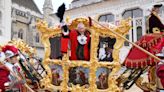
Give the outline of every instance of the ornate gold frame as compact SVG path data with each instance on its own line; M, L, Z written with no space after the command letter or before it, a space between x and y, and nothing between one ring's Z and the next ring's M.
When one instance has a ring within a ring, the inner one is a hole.
M14 39L10 41L8 43L4 44L5 47L6 44L10 45L14 45L16 48L20 48L18 49L24 54L28 54L26 55L31 56L36 55L36 49L30 46L25 42L21 39Z
M120 69L121 65L119 61L119 53L120 49L123 45L124 44L124 40L120 37L112 33L111 31L114 31L124 36L128 33L130 28L129 21L130 20L123 20L118 27L107 29L106 29L96 24L94 22L92 26L89 26L89 20L86 18L75 18L77 19L73 20L69 26L70 29L72 29L76 28L77 24L81 22L83 23L90 32L91 34L91 41L90 62L80 61L72 61L70 62L68 54L65 54L62 59L63 60L57 60L53 59L53 60L49 58L50 54L50 45L49 38L53 36L58 36L61 34L61 30L59 27L49 28L46 22L44 21L38 20L37 25L36 25L41 35L41 40L44 46L45 50L45 55L43 60L43 64L48 73L46 77L40 81L42 87L46 88L46 89L51 91L58 90L62 90L62 92L68 92L68 90L72 92L102 92L100 91L107 92L119 92L120 90L117 85L116 78L117 80L116 72ZM72 87L68 87L67 85L69 78L69 73L68 69L71 67L75 67L77 66L81 66L89 68L90 72L89 73L89 85L90 85L88 89L84 88L83 86L81 87L78 85L73 85ZM98 62L97 55L98 46L99 42L99 36L103 36L104 37L109 36L113 38L116 38L116 42L114 46L113 55L114 62ZM112 71L109 75L108 78L108 84L110 84L109 88L104 90L97 89L96 84L96 69L100 67L105 67L113 70ZM61 86L55 86L51 84L52 76L51 69L49 68L49 64L54 64L61 65L63 69L64 74L63 75L63 80L61 84Z

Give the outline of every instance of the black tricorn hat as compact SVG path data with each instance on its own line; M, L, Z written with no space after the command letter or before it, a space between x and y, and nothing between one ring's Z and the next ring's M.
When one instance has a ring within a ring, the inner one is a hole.
M162 4L158 4L154 5L154 8L159 8L163 6Z

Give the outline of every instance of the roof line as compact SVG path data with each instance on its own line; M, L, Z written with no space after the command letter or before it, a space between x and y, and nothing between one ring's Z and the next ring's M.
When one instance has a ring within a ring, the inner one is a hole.
M101 2L96 2L85 5L79 6L81 7L76 7L66 10L67 11L71 11L71 10L80 8L91 5L103 2L105 1L99 1Z
M34 1L35 0L12 0L12 4L17 4L19 6L23 7L27 9L35 12L39 14L42 14L38 7Z
M42 14L40 10L34 1L35 0L32 0L32 1L38 10L40 14Z

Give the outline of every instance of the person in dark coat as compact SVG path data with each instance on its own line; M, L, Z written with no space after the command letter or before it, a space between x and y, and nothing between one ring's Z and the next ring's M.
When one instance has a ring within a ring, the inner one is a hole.
M156 4L158 5L154 5L152 9L151 13L148 19L149 26L149 30L148 33L158 33L156 32L160 33L158 32L163 32L164 28L164 25L162 23L158 14L160 10L160 7L162 7L162 4Z

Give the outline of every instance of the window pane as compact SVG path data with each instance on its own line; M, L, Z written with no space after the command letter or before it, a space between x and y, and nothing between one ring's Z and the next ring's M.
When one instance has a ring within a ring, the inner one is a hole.
M129 42L125 41L124 44L125 46L129 46ZM126 37L129 41L129 34L127 34Z
M107 22L113 22L114 20L114 15L113 14L109 14L108 16L107 14Z
M38 44L40 40L39 38L39 34L37 33L35 37L35 40Z
M105 22L106 20L106 16L100 16L99 19L99 21L101 21Z
M142 34L142 27L137 27L137 40L139 40L141 38Z
M23 29L20 29L18 33L18 38L23 39Z
M125 11L123 14L123 18L126 19L130 17L132 18L132 11Z
M140 9L137 9L133 10L133 17L135 18L144 16L143 15L143 11Z

